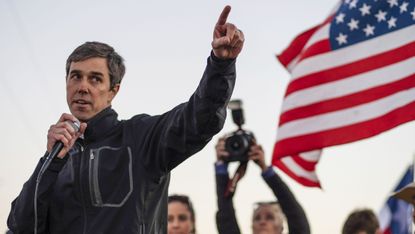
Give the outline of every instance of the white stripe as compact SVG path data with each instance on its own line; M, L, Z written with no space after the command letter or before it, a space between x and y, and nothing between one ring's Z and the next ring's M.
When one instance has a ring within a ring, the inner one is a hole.
M413 58L407 59L402 62L387 66L368 72L356 75L349 78L320 85L297 91L287 96L284 100L282 108L282 113L302 106L306 106L310 104L319 102L355 93L399 80L410 75L414 75L415 57L411 57Z
M324 40L327 40L328 38L330 26L331 24L329 23L327 23L320 28L314 32L314 33L309 39L304 47L305 48L301 51L304 51L310 46L317 42Z
M287 64L286 68L289 73L291 73L294 68L295 68L296 64L298 61L301 54L297 55L289 64Z
M292 158L292 157L287 156L282 158L281 161L285 166L297 176L306 178L308 180L318 183L319 181L317 176L315 172L310 172L305 170L295 162Z
M368 120L381 116L390 112L397 108L398 108L415 101L415 88L414 88L399 92L381 99L372 102L346 109L334 112L319 115L294 121L292 121L282 125L278 130L278 141L292 137L300 136L306 134L316 133L321 131L338 128Z
M292 71L293 80L294 80L309 74L328 69L360 60L372 55L388 51L412 42L415 40L415 25L410 26L378 37L340 49L317 55L307 58L299 62L296 67Z
M315 162L317 163L319 161L321 154L322 151L320 150L314 150L312 151L304 152L298 155L304 160L310 162Z
M295 58L291 60L291 62L287 64L286 68L290 74L292 71L296 66L299 59L302 54L308 47L316 42L327 39L329 28L330 23L328 23L314 32L314 33L309 39L303 49Z

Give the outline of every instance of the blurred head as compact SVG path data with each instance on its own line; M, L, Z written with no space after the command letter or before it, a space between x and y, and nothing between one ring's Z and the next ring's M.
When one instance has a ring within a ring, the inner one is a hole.
M182 195L172 195L168 197L168 234L196 234L195 219L195 213L191 202L188 196Z
M276 202L270 202L268 203L257 203L254 211L252 223L253 234L281 234L283 230L283 226L285 217L278 203Z
M111 102L117 93L119 89L120 84L125 72L125 68L123 58L115 52L113 48L106 44L98 42L86 42L74 50L67 60L66 65L66 76L67 102L72 114L80 120L86 122L101 111L111 105Z
M359 209L361 210L356 210L351 213L346 220L342 230L342 234L379 234L381 233L379 223L377 218L373 211L369 209Z

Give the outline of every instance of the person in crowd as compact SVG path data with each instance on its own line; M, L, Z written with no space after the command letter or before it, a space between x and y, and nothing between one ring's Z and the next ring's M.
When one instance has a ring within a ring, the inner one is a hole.
M264 153L261 145L257 144L255 139L250 147L247 156L249 160L254 162L258 165L262 172L262 178L276 196L276 201L270 202L257 203L253 213L252 224L252 228L253 234L281 234L283 231L283 225L285 218L288 225L289 232L295 234L310 234L310 228L305 212L289 188L275 172L272 167L265 164ZM237 234L241 233L239 227L236 217L233 201L233 197L235 194L235 186L233 180L229 178L227 157L229 157L229 153L226 149L225 145L226 137L221 137L216 144L216 152L217 160L215 164L218 210L216 217L217 230L221 234ZM242 177L244 172L239 170L240 166L234 176Z
M170 195L168 198L168 234L196 234L195 216L195 212L191 201L188 196L184 195Z
M382 232L380 228L380 227L378 219L372 210L370 209L364 208L366 209L358 209L353 211L347 218L343 226L342 230L342 234L381 234Z
M167 199L170 171L192 155L202 149L223 126L226 115L226 107L232 93L236 77L235 66L236 59L243 47L244 35L235 25L227 22L231 7L225 6L213 30L212 51L207 60L207 66L198 87L188 101L163 114L154 116L139 114L127 120L118 121L118 115L110 104L118 93L125 70L123 59L111 46L100 42L87 42L76 48L66 60L66 96L70 114L66 113L62 114L58 121L50 126L47 136L47 149L45 154L40 160L32 175L24 185L18 197L13 201L7 224L12 233L141 233L167 233ZM144 100L132 100L131 105ZM57 155L53 157L55 150Z

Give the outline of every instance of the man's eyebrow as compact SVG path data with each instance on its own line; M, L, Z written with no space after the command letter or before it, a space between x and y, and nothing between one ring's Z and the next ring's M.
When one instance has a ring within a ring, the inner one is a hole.
M92 75L99 76L104 76L104 74L100 72L94 71L93 71L88 74ZM80 70L78 70L74 69L76 70L72 70L71 69L70 74L82 74L82 71Z
M75 74L79 74L82 72L79 70L71 70L70 73L71 74L77 73Z
M100 72L96 72L92 71L94 72L90 72L91 75L102 76L104 76L104 74Z

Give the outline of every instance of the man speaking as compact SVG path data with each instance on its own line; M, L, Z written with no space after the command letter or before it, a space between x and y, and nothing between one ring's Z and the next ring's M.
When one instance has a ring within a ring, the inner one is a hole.
M231 9L227 5L223 10L214 29L211 54L207 61L207 66L198 87L188 101L159 116L151 116L144 114L134 116L130 119L121 121L117 119L117 113L111 108L111 102L118 92L125 70L123 59L109 45L98 42L88 42L75 49L69 57L66 64L66 85L67 101L71 114L62 114L58 122L50 127L47 137L47 152L41 159L30 179L25 183L19 195L13 202L7 223L12 233L166 233L167 195L170 175L170 171L189 157L203 148L208 142L223 126L226 115L226 107L232 93L235 81L235 60L242 49L244 41L244 34L232 24L226 22Z

